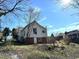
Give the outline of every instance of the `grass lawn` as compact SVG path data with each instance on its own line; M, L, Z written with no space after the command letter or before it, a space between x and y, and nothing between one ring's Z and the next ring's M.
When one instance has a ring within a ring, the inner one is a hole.
M17 53L17 54L20 58L21 59L78 59L79 57L79 45L72 46L70 45L66 46L68 45L66 45L64 50L61 50L58 48L55 49L50 51L45 49L46 47L45 46L47 45L23 45L19 46L9 45L7 46L1 50L0 48L0 50L3 51L7 50L8 52L7 53L13 52L11 53ZM4 54L0 54L0 59L11 59L11 57L10 56L5 53L7 52L2 53Z

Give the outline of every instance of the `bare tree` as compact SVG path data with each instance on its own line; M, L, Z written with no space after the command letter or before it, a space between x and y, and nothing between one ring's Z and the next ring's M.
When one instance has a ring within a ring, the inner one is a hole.
M22 4L23 6L23 3L22 3L24 0L0 0L0 17L4 15L4 16L9 13L12 13L16 15L15 11L17 10L22 11L23 7L22 9L20 5ZM29 0L26 0L27 1Z
M79 9L79 0L73 0L73 2L72 7L77 8Z
M23 15L26 11L29 8L27 6L29 5L29 2L30 0L0 0L0 31L2 29L1 23L3 22L3 24L12 24L12 22L14 22L14 21L12 17L14 17L14 18L16 17L19 18L20 15ZM4 21L3 18L1 18L1 17L4 17ZM21 16L21 18L23 17ZM20 21L22 20L20 19ZM6 18L7 18L7 19ZM5 19L6 19L6 20Z
M40 14L40 9L38 8L32 8L31 6L28 10L28 12L26 16L25 20L27 23L28 25L29 23L28 27L27 32L27 37L30 37L30 33L32 29L31 30L30 23L34 21L39 20Z
M79 0L67 0L69 1L63 0L56 0L57 3L64 5L67 5L67 9L68 7L75 8L79 9ZM64 6L64 7L65 7L66 6Z

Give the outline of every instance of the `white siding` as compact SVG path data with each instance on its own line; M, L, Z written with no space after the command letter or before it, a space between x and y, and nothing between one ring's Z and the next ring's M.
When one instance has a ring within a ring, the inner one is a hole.
M36 23L32 23L34 24L31 24L30 29L30 37L47 37L47 30L44 28L40 26ZM27 26L24 30L22 35L25 37L27 37ZM34 34L33 32L33 28L37 28L37 34ZM41 32L44 31L45 31L45 33ZM24 35L25 32L26 35Z

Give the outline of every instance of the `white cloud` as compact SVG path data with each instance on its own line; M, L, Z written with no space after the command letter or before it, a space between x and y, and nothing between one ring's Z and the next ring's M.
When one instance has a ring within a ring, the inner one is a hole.
M50 30L51 25L50 27L49 25L48 32L49 37L51 34L52 33L56 34L57 33L62 33L60 32L64 33L66 31L79 30L79 22L76 22L71 24L64 26L66 27L63 27L55 29L54 28L53 26Z
M42 10L38 7L35 7L33 12L36 13L36 12L40 12Z
M50 34L53 33L54 26L50 24L45 25L47 26L47 30L48 36L52 35Z
M46 20L47 18L48 17L43 17L42 19L37 22L42 22Z
M75 30L79 30L79 22L75 22L75 23L70 24L64 27L56 29L53 30L56 32L62 32Z
M51 25L49 25L48 28L53 28L53 26Z

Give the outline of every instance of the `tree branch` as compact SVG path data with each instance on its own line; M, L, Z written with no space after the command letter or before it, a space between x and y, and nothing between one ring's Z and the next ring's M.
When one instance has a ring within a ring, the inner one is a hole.
M1 0L0 1L0 5L1 4L5 2L6 0L1 1Z
M3 12L0 12L0 18L2 15L6 15L8 13L12 12L20 2L24 1L22 0L20 0L17 2L16 3L13 7L12 9L8 10ZM4 10L0 8L1 11L2 11Z

